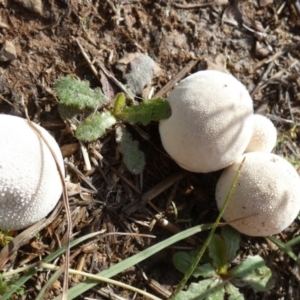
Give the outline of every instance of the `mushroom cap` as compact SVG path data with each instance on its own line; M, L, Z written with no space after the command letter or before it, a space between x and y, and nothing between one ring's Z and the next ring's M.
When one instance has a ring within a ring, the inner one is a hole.
M277 131L273 123L266 117L262 115L256 114L254 115L253 116L254 124L252 136L248 145L245 151L246 152L256 152L254 151L263 152L271 152L275 146L276 145L277 135Z
M0 216L0 229L5 231L12 230L18 230L29 226L43 218L54 208L62 193L62 185L55 161L49 149L39 136L30 126L26 120L22 118L8 115L0 114ZM64 175L64 168L63 159L59 148L53 137L43 128L35 124L55 153L61 169Z
M180 82L170 94L167 100L170 105L172 114L168 119L160 121L159 128L162 143L165 149L172 158L182 167L190 171L207 173L225 168L236 160L245 150L251 138L253 127L253 104L250 96L243 84L231 75L213 70L200 71L189 76Z
M230 225L242 233L251 236L265 236L277 234L289 226L297 216L300 209L300 182L299 175L291 164L284 159L272 153L258 152L251 152L243 155L234 163L223 171L218 181L216 189L216 199L218 208L221 209L231 185L243 159L245 158L241 170L225 211L223 217Z

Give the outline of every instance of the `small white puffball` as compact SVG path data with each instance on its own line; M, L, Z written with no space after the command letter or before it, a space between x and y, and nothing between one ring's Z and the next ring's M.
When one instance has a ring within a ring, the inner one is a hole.
M200 71L189 76L180 82L170 94L167 100L171 108L171 115L168 119L160 121L159 130L163 146L169 155L182 167L190 171L207 173L225 168L236 160L245 150L251 138L253 127L253 103L251 98L244 85L231 75L213 70Z
M254 151L263 152L271 152L275 146L276 145L277 135L277 131L274 125L267 117L258 114L254 114L256 115L253 115L254 125L252 136L250 141L245 151L246 152L256 152Z
M298 215L300 208L300 179L298 174L292 165L284 159L272 153L258 152L251 152L243 155L234 163L223 171L218 181L216 189L216 199L218 208L221 209L225 201L228 192L241 163L245 159L236 183L223 216L223 219L240 232L250 236L265 236L277 234L288 227Z
M22 118L8 115L0 114L0 229L5 231L12 230L18 230L29 226L43 218L55 207L62 193L62 185L55 161L48 148L39 136L30 126L26 120ZM37 124L34 124L45 138L53 150L58 160L61 169L64 175L64 168L63 159L59 147L54 139L47 131Z

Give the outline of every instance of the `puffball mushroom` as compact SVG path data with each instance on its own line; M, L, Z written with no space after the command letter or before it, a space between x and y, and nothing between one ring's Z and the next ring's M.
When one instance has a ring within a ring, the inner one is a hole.
M0 229L5 231L12 230L18 230L29 226L43 218L55 207L62 193L62 185L58 170L54 159L49 149L37 133L33 130L25 119L18 117L8 115L0 114ZM45 138L54 152L58 160L60 168L64 175L64 168L63 159L59 148L53 137L44 129L38 125L34 124Z
M253 131L251 139L245 151L246 152L253 152L257 151L262 152L271 152L274 147L275 147L277 138L277 131L274 125L267 117L258 114L254 114L256 115L253 115L254 123Z
M180 82L170 94L167 100L171 108L171 114L170 118L160 121L159 128L162 144L169 155L183 168L193 172L201 172L206 173L222 169L228 166L236 160L245 150L251 138L253 127L253 104L250 96L243 84L231 75L213 70L200 71L189 76Z
M216 192L216 199L218 208L221 209L225 201L226 196L242 162L244 160L241 170L225 211L223 215L223 219L240 232L250 236L265 236L277 234L289 226L298 215L300 208L300 182L299 175L291 164L284 159L272 153L256 152L251 152L243 155L235 162L223 171L217 183Z

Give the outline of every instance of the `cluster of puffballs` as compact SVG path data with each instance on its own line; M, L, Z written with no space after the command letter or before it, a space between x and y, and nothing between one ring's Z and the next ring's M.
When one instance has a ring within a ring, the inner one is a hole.
M250 236L264 236L276 234L288 227L297 216L300 209L300 179L294 167L284 159L271 153L276 143L276 129L270 120L263 116L254 114L252 99L244 86L231 75L212 70L198 72L181 81L170 94L168 98L172 113L170 118L160 121L159 129L164 148L181 167L193 172L206 173L224 169L216 185L216 199L219 210L223 205L236 175L242 163L238 178L223 216L224 220L239 231ZM63 158L59 146L51 135L39 125L31 123L21 117L0 114L0 230L6 231L23 229L46 217L56 205L61 196L63 188L58 168L64 176ZM50 146L56 158L56 162L48 146ZM38 134L32 127L36 127Z
M262 115L254 114L252 100L244 85L231 75L222 72L210 70L196 72L183 80L173 89L167 100L171 108L171 118L160 121L159 130L163 146L169 155L183 168L193 172L204 173L223 170L216 186L215 196L218 208L221 210L231 187L238 172L237 182L236 181L223 216L225 221L240 232L250 236L265 236L277 234L288 227L298 215L300 208L300 181L298 173L288 161L278 155L271 153L276 144L277 134L276 128L270 120Z

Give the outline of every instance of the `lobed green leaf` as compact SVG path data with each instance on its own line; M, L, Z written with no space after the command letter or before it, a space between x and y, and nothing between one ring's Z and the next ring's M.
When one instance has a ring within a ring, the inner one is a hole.
M229 295L228 298L228 300L243 300L245 299L243 295L243 294L240 293L238 288L235 287L232 283L228 282L227 282L225 286L226 293Z
M116 139L119 144L119 149L123 156L123 160L126 166L130 172L136 175L141 173L143 170L145 166L145 157L144 153L140 150L139 149L139 145L137 141L132 140L131 134L123 127L119 126L116 130Z
M177 300L188 300L186 299L201 300L206 299L213 300L217 300L224 299L225 294L224 283L221 279L211 278L212 279L207 279L197 282L199 283L194 283L190 284L190 285L186 291L182 291L173 296L172 299Z
M272 271L265 265L263 258L258 255L255 256L248 256L246 260L240 264L229 271L229 274L233 277L232 283L240 287L247 286L251 286L255 291L260 292L264 292L269 290L273 285Z
M78 140L83 141L93 141L102 136L106 133L106 130L112 127L116 122L116 120L110 112L106 111L101 113L97 112L95 114L93 117L88 118L81 123L77 128L75 132L75 135Z
M174 265L177 270L183 273L187 272L191 266L195 258L195 254L194 254L181 251L180 252L176 252L173 256L173 263ZM210 263L199 266L197 266L194 271L192 275L193 277L197 278L201 276L205 278L214 277L218 276L214 268L213 268Z
M58 107L60 114L63 119L67 118L71 118L78 114L82 113L86 111L92 112L96 110L101 104L104 105L109 101L104 95L98 87L94 91L89 87L89 83L86 81L80 81L68 76L59 79L56 83L54 88L60 100Z
M201 276L205 278L215 277L219 276L218 275L213 267L210 263L209 263L198 266L197 266L194 271L193 274L194 277L198 277Z

